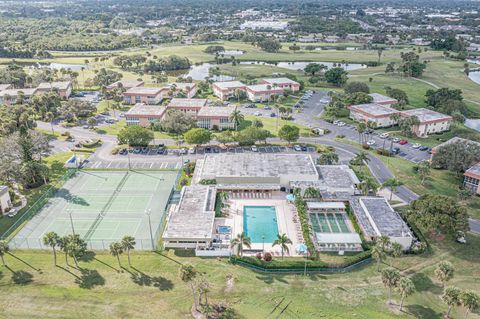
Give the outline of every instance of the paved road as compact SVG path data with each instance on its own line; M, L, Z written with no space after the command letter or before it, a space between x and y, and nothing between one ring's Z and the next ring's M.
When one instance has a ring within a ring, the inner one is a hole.
M471 218L469 220L469 224L471 232L475 233L479 235L480 235L480 220L476 220Z

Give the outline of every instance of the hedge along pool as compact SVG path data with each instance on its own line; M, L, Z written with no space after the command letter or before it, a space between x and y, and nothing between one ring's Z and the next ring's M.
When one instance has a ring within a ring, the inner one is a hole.
M273 243L274 240L277 239L278 231L277 218L276 214L276 210L274 206L244 206L244 231L246 236L250 238L252 243Z

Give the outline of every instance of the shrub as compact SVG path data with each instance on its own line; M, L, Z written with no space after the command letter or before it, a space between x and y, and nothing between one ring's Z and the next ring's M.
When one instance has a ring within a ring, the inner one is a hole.
M264 255L264 260L267 262L271 262L273 259L273 257L271 253L267 252Z
M345 135L343 134L340 134L336 135L336 138L345 138Z
M216 183L216 179L203 179L198 182L202 185L215 185Z
M362 144L362 148L366 150L369 150L370 148L370 146L366 144Z
M256 254L256 258L260 260L263 258L262 254L263 253L259 252Z

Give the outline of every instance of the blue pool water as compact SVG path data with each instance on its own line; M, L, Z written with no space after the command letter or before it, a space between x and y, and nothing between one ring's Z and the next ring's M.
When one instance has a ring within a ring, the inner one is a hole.
M244 231L247 237L250 237L252 243L261 243L264 241L266 243L271 243L277 238L278 230L275 207L271 206L244 206ZM263 235L264 239L262 239Z

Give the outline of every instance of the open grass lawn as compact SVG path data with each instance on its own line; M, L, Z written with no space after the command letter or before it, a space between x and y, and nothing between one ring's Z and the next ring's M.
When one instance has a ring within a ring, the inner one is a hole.
M50 168L49 184L38 187L34 189L28 189L21 191L23 195L25 195L27 199L27 206L22 209L17 215L12 218L4 216L0 216L0 236L23 215L52 185L50 184L54 184L66 173L66 168L64 168L64 163L74 154L70 152L66 152L64 153L60 153L49 156L43 159L44 163Z
M478 274L480 270L480 237L469 237L469 245L443 243L434 245L432 254L421 256L412 256L386 261L413 279L418 291L406 300L404 313L397 315L390 312L386 305L387 294L374 264L350 273L327 275L320 274L304 277L300 275L273 275L257 273L241 267L230 265L226 259L213 259L176 256L173 251L165 252L165 256L158 253L132 253L132 268L127 266L126 256L120 257L125 268L120 270L115 258L105 253L89 254L80 263L81 271L74 269L71 260L70 269L66 271L63 253L58 256L59 267L54 267L52 252L15 251L5 257L8 267L0 267L0 283L2 287L0 316L4 318L157 318L190 318L189 311L192 304L192 298L189 287L178 279L178 271L181 263L190 262L205 275L212 287L209 297L210 302L225 302L233 308L239 318L264 318L268 317L301 318L440 318L446 309L439 297L442 288L433 275L434 265L441 260L450 260L456 267L455 276L449 284L465 289L480 290ZM455 319L463 315L464 309L456 308L453 313ZM227 275L233 275L233 285L227 286ZM394 292L393 299L398 302L399 296ZM477 312L469 318L480 318Z
M310 128L290 121L283 120L279 118L275 118L259 116L247 115L245 117L245 121L244 125L247 126L254 120L260 120L263 124L263 129L270 131L273 135L277 136L279 130L282 126L287 124L298 127L300 130L300 135L307 136L311 135Z
M414 164L409 161L396 157L385 157L381 156L381 158L392 173L406 185L409 188L416 193L420 195L427 194L435 194L449 196L458 199L458 192L463 180L463 176L458 176L454 173L444 170L440 170L432 169L430 176L422 186L421 180L413 170ZM463 202L467 207L470 215L475 218L480 218L480 196L474 196Z

